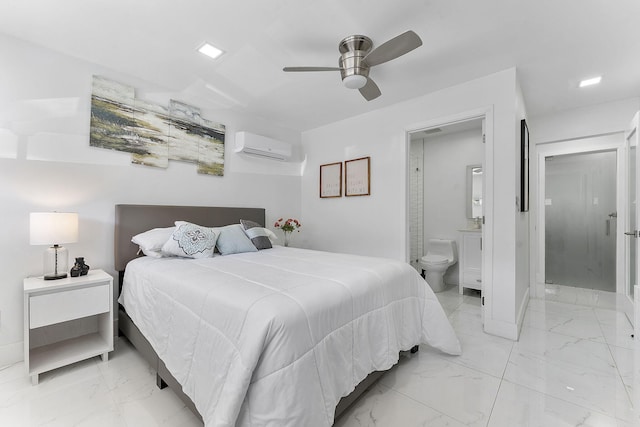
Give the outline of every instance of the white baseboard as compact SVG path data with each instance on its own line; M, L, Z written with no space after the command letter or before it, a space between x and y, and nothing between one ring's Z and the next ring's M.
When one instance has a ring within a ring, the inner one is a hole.
M516 323L512 323L491 319L485 318L484 328L484 332L501 337L517 341L518 337L518 326Z
M640 285L635 285L634 288L634 323L633 327L635 332L634 333L634 337L636 336L638 327L640 326Z
M529 297L531 298L540 299L545 299L546 291L546 285L543 283L537 282L531 284Z
M530 290L531 289L527 288L524 295L522 300L520 306L517 319L517 336L516 340L519 339L519 335L521 331L525 314L527 309L530 298Z
M0 368L6 366L11 365L24 360L23 347L23 341L18 342L0 346Z
M530 290L528 287L519 306L517 318L515 323L501 321L485 317L484 322L484 331L489 334L517 341L522 327L524 317L529 300Z

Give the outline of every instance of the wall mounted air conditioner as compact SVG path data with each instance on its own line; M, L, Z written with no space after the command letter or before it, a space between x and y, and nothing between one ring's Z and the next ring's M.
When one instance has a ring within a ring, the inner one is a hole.
M265 158L277 160L286 161L290 159L292 155L292 148L291 144L275 140L270 138L244 131L240 131L235 133L235 141L236 147L235 152Z

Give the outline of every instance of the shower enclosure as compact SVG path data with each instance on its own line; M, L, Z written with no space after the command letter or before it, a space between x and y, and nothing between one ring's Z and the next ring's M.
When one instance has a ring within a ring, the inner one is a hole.
M545 157L545 283L616 292L616 237L617 223L616 200L616 151L604 151L553 156Z

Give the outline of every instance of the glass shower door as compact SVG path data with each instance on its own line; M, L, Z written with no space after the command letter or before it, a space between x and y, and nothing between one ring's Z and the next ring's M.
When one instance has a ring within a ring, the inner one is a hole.
M554 156L545 158L545 282L549 283L615 292L616 288L616 234L617 224L616 201L616 171L617 163L615 150Z

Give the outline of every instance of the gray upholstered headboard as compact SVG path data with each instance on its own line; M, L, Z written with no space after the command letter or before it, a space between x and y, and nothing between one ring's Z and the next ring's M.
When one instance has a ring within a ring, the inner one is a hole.
M264 226L265 222L265 210L261 208L207 207L197 206L133 205L123 205L115 205L115 239L114 243L115 255L115 270L120 272L124 271L127 263L137 257L138 247L131 242L131 238L135 235L153 228L162 227L169 227L174 225L174 221L181 220L192 222L199 225L213 227L239 223L239 219L244 219L254 221Z

